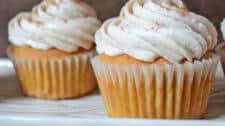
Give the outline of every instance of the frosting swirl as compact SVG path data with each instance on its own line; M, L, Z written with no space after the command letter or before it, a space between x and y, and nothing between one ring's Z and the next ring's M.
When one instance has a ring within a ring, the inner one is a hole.
M129 0L126 5L122 8L120 16L118 17L107 20L97 32L95 36L97 45L97 50L100 54L102 53L106 54L110 56L114 56L124 54L128 55L139 60L152 62L157 58L162 57L170 61L175 63L179 62L183 60L193 61L193 59L199 59L209 50L213 49L217 42L217 33L215 28L211 22L207 19L194 13L189 11L185 6L181 0Z
M225 39L225 20L224 18L221 24L221 29L223 36L224 41Z
M45 0L33 8L32 12L23 12L19 14L9 22L9 27L8 25L9 33L9 39L11 43L20 46L30 46L37 49L46 50L51 48L55 48L67 52L72 52L77 51L80 47L85 49L89 49L93 47L94 43L94 35L96 31L100 26L100 22L97 18L95 11L90 7L86 4L78 0Z

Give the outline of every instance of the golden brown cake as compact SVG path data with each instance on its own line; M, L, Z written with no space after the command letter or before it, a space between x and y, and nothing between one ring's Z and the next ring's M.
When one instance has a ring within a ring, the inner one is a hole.
M175 119L199 119L204 117L207 108L208 98L213 84L214 76L216 65L216 61L210 63L211 57L213 60L214 54L209 53L201 59L204 63L209 63L213 64L212 66L208 65L204 66L211 69L204 69L198 68L203 66L197 62L187 65L187 62L183 62L178 66L177 66L162 58L158 59L153 62L143 62L126 55L112 57L102 54L97 57L93 60L93 65L95 69L98 82L105 104L109 116L114 117L146 118ZM174 68L179 66L181 68ZM195 73L190 73L192 71Z
M79 97L85 95L94 91L97 87L96 82L90 62L89 58L93 56L95 52L93 48L91 51L86 51L82 49L74 53L66 53L55 49L51 49L47 51L42 51L28 47L21 47L13 46L9 48L11 57L13 59L20 86L25 95L39 98L54 99L59 99L72 98Z

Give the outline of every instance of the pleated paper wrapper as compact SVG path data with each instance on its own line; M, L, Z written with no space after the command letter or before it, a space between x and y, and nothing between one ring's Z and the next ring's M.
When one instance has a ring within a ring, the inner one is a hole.
M24 94L28 96L31 96L39 98L50 99L63 99L79 97L90 93L96 89L97 85L93 70L91 64L90 58L94 56L96 52L92 51L88 53L75 56L71 56L55 59L44 60L38 59L33 60L25 59L20 59L10 54L10 51L8 51L8 54L13 61L13 62L21 88Z
M223 42L219 44L216 49L217 54L221 57L221 63L223 68L223 72L225 72L225 50L224 46L225 48L225 43Z
M104 100L105 106L107 112L110 117L121 118L147 118L170 119L195 119L204 118L207 108L208 99L212 86L219 58L215 55L213 58L206 60L200 61L196 61L193 63L187 63L183 64L158 66L154 65L150 66L146 65L123 65L111 64L102 62L100 58L96 57L92 60L92 64L97 78L100 90Z

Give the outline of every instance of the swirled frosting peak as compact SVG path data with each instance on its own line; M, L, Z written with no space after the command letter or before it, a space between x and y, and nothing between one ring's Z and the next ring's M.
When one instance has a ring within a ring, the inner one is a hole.
M50 48L55 48L67 52L72 52L76 51L80 48L89 49L93 47L94 43L94 35L96 31L100 26L100 22L97 18L95 11L90 7L86 4L78 0L45 0L33 8L32 12L23 12L19 14L10 21L8 26L9 32L9 39L11 43L20 46L30 46L37 49L46 50Z
M209 50L213 49L217 42L217 33L215 28L211 22L207 19L201 16L189 11L181 0L129 0L126 5L122 8L120 16L118 17L107 20L97 32L95 36L97 45L97 50L100 54L103 53L110 56L115 56L119 55L126 54L130 56L139 60L150 62L160 57L164 58L172 62L177 63L183 60L193 61L193 59L199 59Z

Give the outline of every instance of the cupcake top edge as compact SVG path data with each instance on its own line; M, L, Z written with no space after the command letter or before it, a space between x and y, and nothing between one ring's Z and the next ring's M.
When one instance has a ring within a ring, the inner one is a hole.
M40 4L34 6L31 12L21 12L9 21L8 28L9 40L13 45L20 46L29 46L33 48L43 50L47 50L51 48L55 48L62 51L70 53L78 51L79 47L88 50L94 47L94 35L98 28L100 27L101 23L97 18L95 10L88 5L83 2L79 0L43 0Z
M97 46L97 51L101 54L105 54L111 56L116 56L124 54L128 55L136 59L148 62L151 62L161 57L167 59L168 61L177 63L184 60L191 61L195 59L199 59L216 46L217 42L217 33L216 29L212 23L206 18L202 16L196 14L188 10L182 0L129 0L121 10L120 16L107 20L96 33L95 38Z

